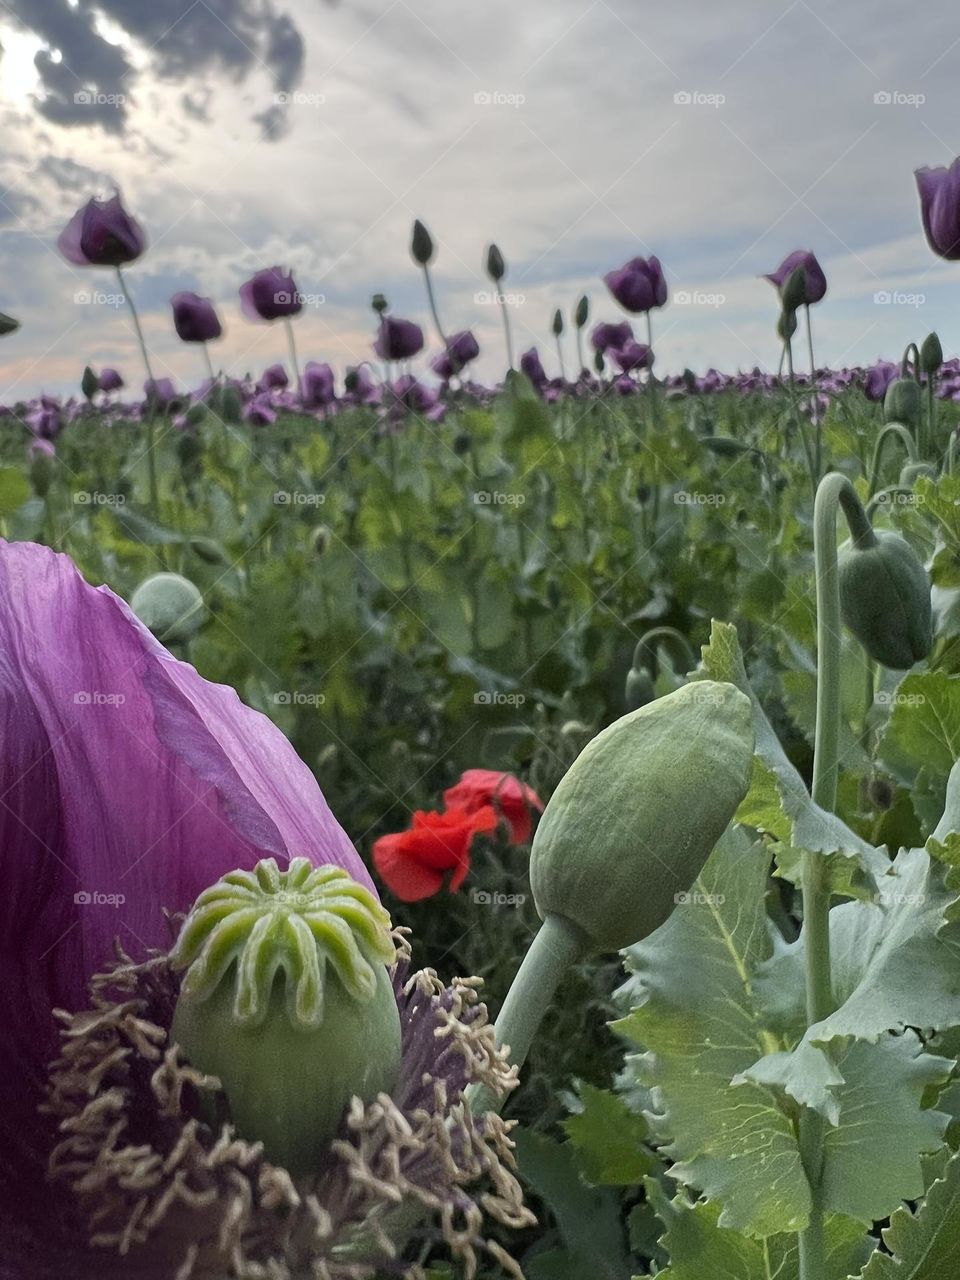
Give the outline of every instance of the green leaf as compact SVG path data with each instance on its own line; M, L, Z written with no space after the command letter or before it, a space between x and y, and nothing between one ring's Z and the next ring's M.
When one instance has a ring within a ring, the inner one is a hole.
M613 1189L588 1187L579 1177L576 1149L570 1144L558 1143L546 1136L521 1127L513 1133L521 1176L549 1206L568 1251L590 1261L589 1273L604 1280L628 1280L631 1270L621 1222L619 1196ZM556 1271L544 1274L563 1275Z
M939 670L907 675L897 689L892 710L878 749L879 756L897 777L911 780L921 768L946 778L955 761L960 758L960 676L951 676Z
M584 1175L591 1182L598 1185L635 1185L654 1169L657 1162L645 1144L648 1130L643 1117L631 1112L622 1096L581 1082L578 1090L584 1110L564 1121L564 1127L570 1141L577 1150Z
M960 1273L960 1154L954 1154L929 1189L921 1206L914 1212L902 1206L892 1215L889 1226L883 1231L883 1240L890 1254L875 1253L862 1273L862 1280L945 1280Z
M6 519L13 515L31 496L32 492L30 483L20 470L12 467L0 468L0 518Z
M635 1061L642 1082L653 1088L662 1113L652 1118L656 1133L671 1140L665 1152L677 1162L671 1175L721 1203L720 1225L762 1236L802 1229L810 1213L810 1190L800 1162L793 1125L769 1089L750 1083L734 1086L732 1079L783 1045L762 1026L752 978L770 950L764 906L768 857L762 846L752 846L744 831L734 828L721 839L689 897L657 932L625 953L633 975L617 995L634 1010L613 1026L648 1052Z

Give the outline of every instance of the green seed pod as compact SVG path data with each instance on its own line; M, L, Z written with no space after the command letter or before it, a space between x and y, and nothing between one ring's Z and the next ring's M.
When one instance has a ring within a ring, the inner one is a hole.
M846 541L838 551L838 580L843 621L873 659L892 670L904 670L926 657L932 648L932 628L930 584L927 574L917 555L904 539L891 531L875 530L870 543Z
M389 304L385 296L381 293L377 293L372 296L371 302L371 306L375 313L382 316L389 308Z
M797 266L784 283L781 289L780 297L784 310L793 313L806 303L806 274L803 266Z
M294 858L284 872L271 857L251 871L233 871L201 894L186 919L170 957L171 967L185 972L172 1023L172 1038L195 1067L219 1078L239 1135L263 1143L267 1159L297 1174L316 1171L353 1095L367 1102L395 1087L400 1068L401 1036L399 1013L388 968L396 958L389 917L373 895L338 866L314 867L306 858Z
M631 668L628 672L625 683L625 704L628 711L634 711L654 701L656 697L654 683L649 672L645 666Z
M505 275L506 267L503 255L496 244L491 244L488 249L486 261L486 267L487 273L493 282L498 283L502 280Z
M539 916L561 915L585 932L596 951L618 950L643 939L665 922L682 893L687 893L749 788L755 735L750 700L732 684L696 680L616 721L587 744L554 792L539 823L531 851L530 880Z
M99 389L99 380L98 376L90 366L86 366L83 373L81 383L81 390L84 397L88 400L92 400Z
M576 328L582 330L588 322L589 314L589 298L585 295L580 298L577 304L574 315L574 319Z
M937 479L936 468L930 464L921 462L906 463L902 468L899 479L900 486L911 488L919 478Z
M414 221L411 243L411 253L414 260L419 266L428 266L433 259L435 250L434 243L425 225L418 219Z
M165 572L152 575L137 587L130 601L131 611L164 643L177 643L188 639L199 629L204 619L204 605L200 591L192 582L178 574Z
M5 336L17 331L21 327L19 321L1 312L0 313L0 337Z
M554 336L558 337L562 335L564 331L564 321L561 309L557 309L554 314L552 324L552 331Z
M919 425L921 410L921 390L919 385L912 377L894 379L890 384L885 395L883 410L884 423L899 422L914 430Z
M933 331L924 340L920 348L919 362L920 368L923 372L929 375L937 372L941 366L943 361L942 345L937 334Z
M788 309L783 309L778 319L777 328L777 335L785 342L792 339L797 329L797 325L796 312Z

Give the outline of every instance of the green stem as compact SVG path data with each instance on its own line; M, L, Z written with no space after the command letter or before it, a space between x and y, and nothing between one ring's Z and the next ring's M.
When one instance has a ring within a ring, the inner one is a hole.
M508 363L509 369L514 370L514 357L511 332L507 308L506 304L501 293L499 303L502 317L505 339Z
M876 539L862 505L849 479L838 473L830 473L818 485L814 510L814 539L817 615L817 705L812 792L814 803L829 811L835 807L839 765L841 622L836 531L838 508L842 508L854 542L861 547L873 545ZM804 852L802 865L804 953L807 1025L812 1025L827 1017L833 1008L829 917L830 897L826 858L819 852ZM799 1123L799 1144L802 1163L811 1187L812 1205L809 1225L800 1235L800 1280L822 1280L826 1273L826 1254L821 1190L825 1120L817 1111L803 1107Z
M671 653L674 659L679 659L679 670L685 673L694 669L698 663L692 648L686 637L675 628L668 626L659 626L649 630L641 636L635 647L632 668L637 671L641 665L648 665L651 675L656 674L652 667L655 661L657 648L662 642Z
M446 352L449 345L446 338L439 318L429 267L425 264L423 268L429 307L437 332Z
M155 430L156 386L138 314L131 295L128 289L120 266L118 264L116 272L120 289L126 300L134 325L148 379L146 432L147 436L147 452L148 474L151 513L155 520L159 513L159 501L158 478L155 453L156 437Z
M209 352L209 348L207 342L202 342L202 347L207 369L212 385L216 384L217 379Z
M797 410L792 344L791 338L784 338L784 348L788 371L788 378L790 393L791 410L800 435L808 468L812 491L816 495L819 478L814 457L811 451L808 437L801 413Z
M937 442L936 419L935 374L931 373L927 375L928 434L928 444L931 451L936 450Z
M585 934L565 917L549 914L535 937L512 983L495 1024L497 1045L508 1047L510 1062L519 1068L523 1065L542 1021L552 1004L559 985L573 965L589 952L589 944ZM483 1085L472 1084L465 1095L475 1115L490 1110L499 1113L506 1099L497 1097Z
M288 341L295 383L296 393L298 397L302 396L302 388L294 334L292 323L290 317L286 316L284 320Z
M917 448L913 437L907 427L900 423L892 422L885 425L878 434L875 443L869 478L869 495L873 494L879 479L881 466L886 443L891 436L895 436L902 442L909 462L917 462Z

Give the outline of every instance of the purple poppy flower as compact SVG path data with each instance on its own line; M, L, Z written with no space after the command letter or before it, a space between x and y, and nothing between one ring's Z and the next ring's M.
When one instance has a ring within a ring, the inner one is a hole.
M263 373L257 385L258 391L283 390L289 385L289 378L283 365L278 363L267 368Z
M431 368L439 377L446 381L460 373L466 365L477 358L480 353L479 343L471 331L467 330L456 333L447 340L446 350L431 361Z
M153 380L149 380L144 383L144 393L147 400L153 399L158 409L167 409L178 396L173 381L169 378L161 378Z
M621 268L605 275L604 280L617 302L626 310L634 314L643 313L663 306L667 299L667 288L661 265L657 257L651 256L648 260L641 257L633 258Z
M52 458L56 457L56 452L55 447L51 440L47 438L38 437L31 441L27 450L28 459L31 461L39 457Z
M382 359L390 361L410 359L415 356L422 350L424 342L422 329L415 323L410 321L384 315L381 322L380 328L374 347L376 354Z
M947 260L960 260L960 156L947 168L943 167L933 168L924 167L914 171L920 198L922 223L928 244L935 254Z
M629 373L637 370L650 368L652 363L650 346L631 339L621 347L615 347L611 349L610 354L623 373Z
M242 414L244 421L256 426L272 425L277 420L277 413L264 395L257 395L246 404Z
M140 225L123 207L121 198L118 194L105 202L93 198L75 214L58 239L58 247L65 258L75 265L86 266L118 267L140 258L146 247L146 237Z
M355 367L348 368L345 378L345 392L344 399L351 404L370 404L377 403L380 398L379 388L369 367L365 364Z
M412 376L408 375L395 381L390 388L399 406L430 421L441 421L446 413L446 405L442 402L438 393Z
M866 372L863 387L864 393L867 399L875 403L882 403L889 385L898 375L898 366L892 362L881 361Z
M183 342L206 342L219 338L222 334L222 326L212 302L209 298L204 298L192 292L179 292L171 297L175 330Z
M301 397L304 407L319 408L328 406L336 400L334 372L328 363L307 362L301 380Z
M47 396L42 396L26 417L26 421L34 435L44 440L55 440L63 428L61 409L58 402Z
M805 284L805 300L808 305L815 304L824 298L827 288L827 282L823 271L813 252L802 250L797 250L788 255L774 272L763 276L780 291L797 267L804 268Z
M543 389L547 383L548 379L536 348L532 348L521 355L520 362L521 371L537 389Z
M0 855L5 889L0 909L4 980L0 987L0 1074L5 1086L0 1118L0 1280L168 1280L175 1275L219 1275L260 1265L279 1275L304 1267L338 1276L337 1251L403 1196L438 1206L453 1253L469 1267L484 1244L483 1212L515 1225L530 1223L510 1167L508 1131L493 1113L475 1123L454 1111L471 1080L503 1093L514 1083L470 978L445 988L431 972L409 973L409 949L402 946L392 977L402 1027L402 1066L391 1098L366 1106L354 1099L309 1199L255 1147L207 1125L195 1101L212 1088L175 1050L169 1031L180 982L169 961L172 913L187 911L199 893L232 869L253 867L267 855L285 866L296 856L340 867L375 894L363 863L327 806L312 774L270 721L171 656L110 590L88 586L68 558L36 545L0 543L0 712L4 734ZM461 1142L435 1140L455 1123Z
M278 265L258 272L240 287L241 306L244 313L249 319L268 321L295 316L302 310L302 300L292 275L286 272Z
M625 321L617 324L609 323L600 323L593 330L591 336L591 343L595 350L604 353L611 348L622 348L633 339L633 331L629 322Z
M117 370L110 368L105 368L99 375L98 385L101 392L108 393L118 390L124 386L124 380Z

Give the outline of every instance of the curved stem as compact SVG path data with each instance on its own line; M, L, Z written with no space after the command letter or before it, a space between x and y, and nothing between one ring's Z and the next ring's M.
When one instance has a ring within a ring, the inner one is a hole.
M495 1024L497 1045L508 1046L510 1062L521 1068L542 1021L549 1009L560 984L572 965L589 952L588 939L581 929L562 916L549 914L529 948L509 990ZM485 1086L474 1084L468 1088L466 1096L474 1113L501 1109L505 1099L496 1097Z
M647 663L655 661L657 647L661 642L671 651L674 658L679 659L682 670L687 673L697 665L697 660L688 639L675 628L668 626L659 626L649 630L641 636L636 645L632 665L634 670Z
M913 462L917 461L917 447L913 436L905 425L895 422L886 424L877 435L871 465L869 480L869 494L873 494L879 479L880 470L887 440L892 436L896 436L903 445L909 461Z

